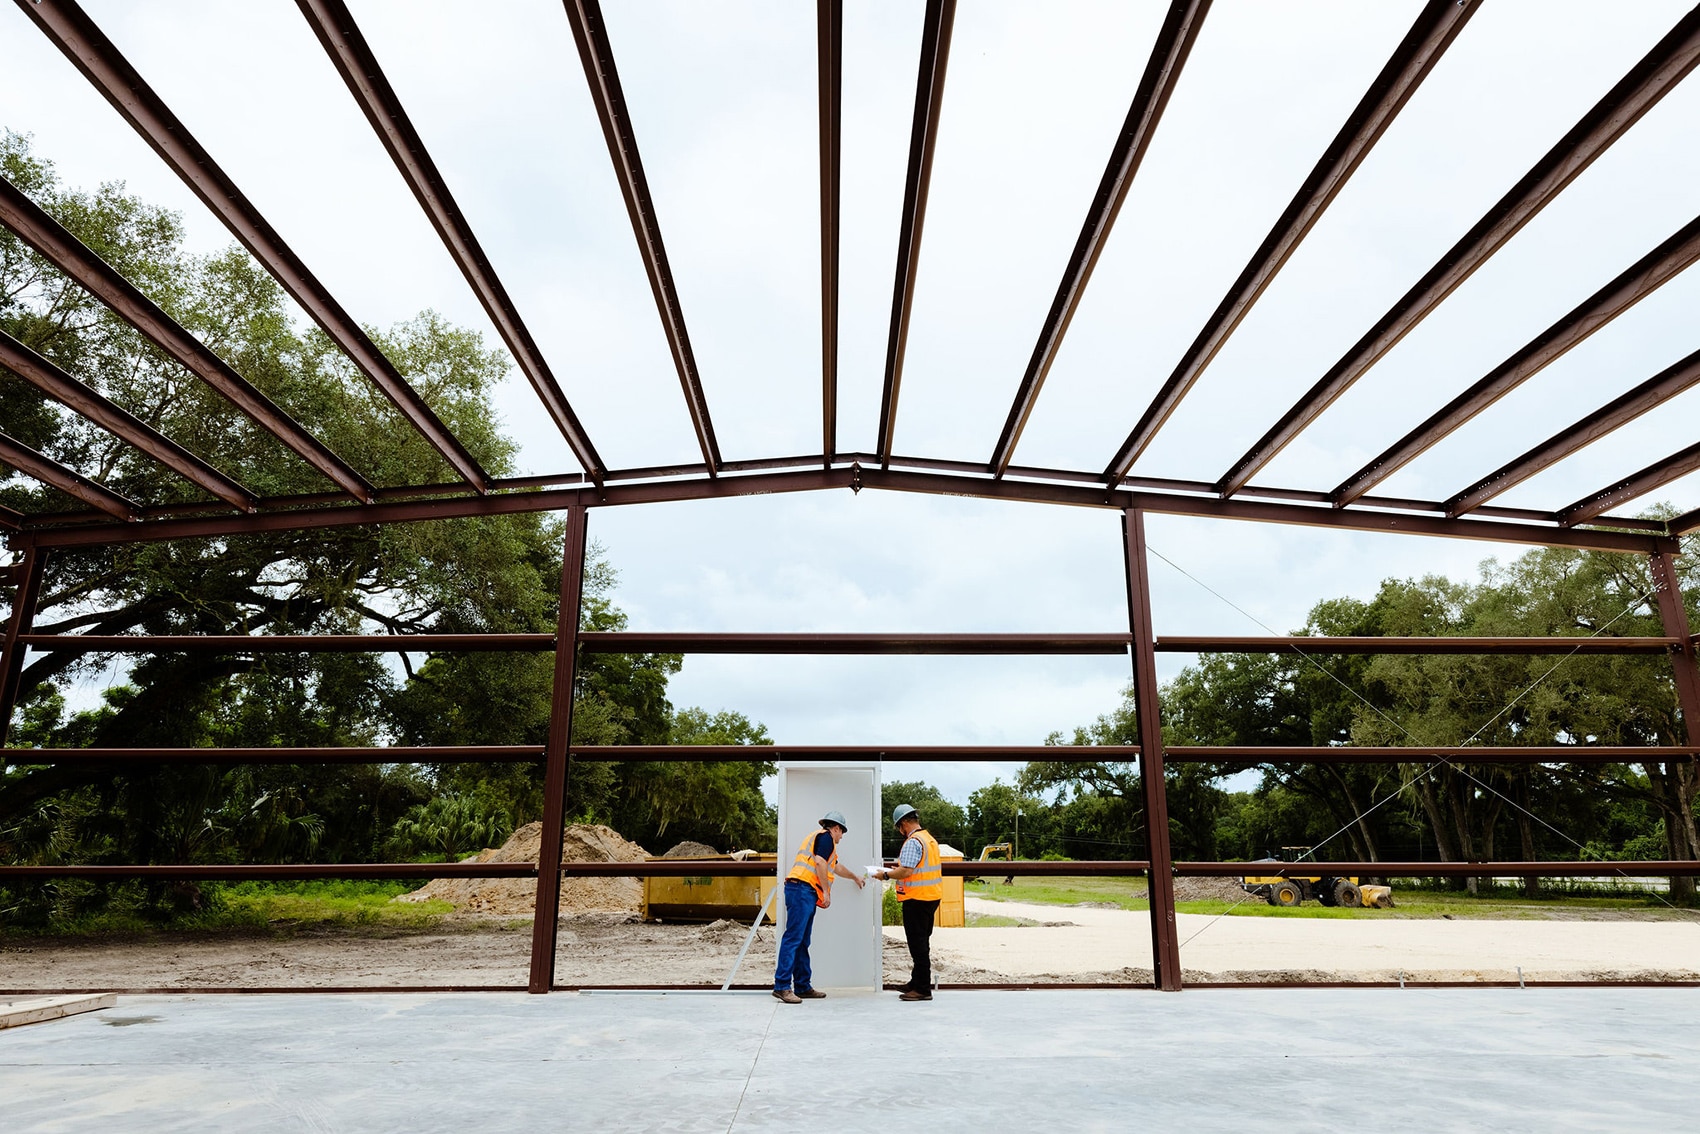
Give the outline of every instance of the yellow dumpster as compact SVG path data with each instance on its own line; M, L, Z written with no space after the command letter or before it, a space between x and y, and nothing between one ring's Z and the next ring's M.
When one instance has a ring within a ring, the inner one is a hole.
M709 922L724 919L752 922L776 885L775 868L758 877L730 877L709 875L645 878L642 917L646 920ZM707 865L732 861L730 854L710 857L685 859L670 858L667 862L700 862ZM777 862L777 855L769 852L744 857L743 861ZM766 920L772 923L774 911L769 909Z

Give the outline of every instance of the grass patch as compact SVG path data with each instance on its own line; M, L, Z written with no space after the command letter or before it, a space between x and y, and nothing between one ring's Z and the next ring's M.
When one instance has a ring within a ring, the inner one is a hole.
M1394 909L1342 909L1309 902L1290 909L1277 908L1250 894L1242 903L1221 899L1177 902L1176 911L1189 914L1326 919L1444 918L1498 920L1537 920L1620 916L1689 919L1693 911L1672 906L1655 893L1613 895L1553 893L1530 899L1508 888L1491 889L1474 896L1467 892L1394 886ZM1010 884L989 880L967 884L965 893L978 898L1068 907L1091 906L1138 911L1149 910L1143 878L1038 878L1022 877Z
M971 928L996 928L1028 926L1034 924L1029 920L1020 918L989 914L967 913L965 917L965 926Z
M208 883L201 888L201 907L170 916L118 904L105 910L28 925L0 923L0 938L136 936L165 932L288 932L300 929L410 929L430 926L454 908L449 902L396 903L391 899L417 888L418 883L404 880L308 880L273 882Z
M280 883L240 883L226 887L223 899L228 908L268 925L310 925L326 927L421 927L431 924L454 909L450 902L436 900L416 903L392 901L395 897L418 888L418 884L403 880L312 880Z
M984 880L967 884L964 891L968 895L998 901L1014 901L1063 906L1094 906L1142 911L1148 909L1144 880L1140 878L1118 878L1084 877L1078 878L1022 877L1007 885L997 881Z

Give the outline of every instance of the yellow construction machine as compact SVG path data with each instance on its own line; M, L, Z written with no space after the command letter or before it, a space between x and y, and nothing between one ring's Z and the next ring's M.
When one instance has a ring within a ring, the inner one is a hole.
M1393 906L1391 886L1360 883L1358 877L1341 877L1322 875L1271 874L1244 876L1240 884L1247 892L1264 898L1270 905L1285 908L1296 907L1309 898L1324 905L1345 908L1389 908ZM1303 860L1312 850L1308 847L1282 847L1283 857L1256 860L1271 863L1295 863Z
M1013 845L1008 842L985 845L982 849L978 858L979 862L986 862L998 860L1013 860L1014 856ZM1005 884L1013 884L1013 877L1006 877ZM970 882L979 881L978 876L966 878Z

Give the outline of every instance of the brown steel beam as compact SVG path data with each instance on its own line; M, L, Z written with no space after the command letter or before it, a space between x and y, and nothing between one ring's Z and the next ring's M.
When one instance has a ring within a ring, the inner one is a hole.
M16 531L22 528L25 518L24 514L8 506L0 505L0 526Z
M16 566L15 590L6 629L3 649L0 653L0 746L6 743L17 701L26 648L20 640L30 629L36 613L48 552L29 548Z
M412 764L470 762L478 763L536 761L544 758L543 746L493 745L485 746L267 747L225 748L189 747L144 748L116 748L112 747L57 749L36 748L14 749L0 748L0 759L11 765L192 763L220 765L276 765L353 763Z
M555 635L537 634L293 635L141 635L29 634L22 640L31 648L50 652L119 653L213 652L224 653L333 652L410 653L437 652L542 651L555 649Z
M558 908L564 836L576 666L586 550L587 509L580 504L567 510L560 590L550 721L545 754L544 802L528 982L531 994L547 994L553 983L558 933Z
M1109 489L1078 484L876 469L857 466L606 486L600 494L583 487L387 502L359 507L310 507L245 516L167 519L133 524L84 524L61 527L39 526L41 519L8 537L10 546L73 547L191 538L219 538L252 533L552 511L580 503L600 507L844 488L865 488L1114 509L1136 506L1153 513L1527 544L1645 553L1676 543L1664 534L1541 526L1537 524L1384 512L1355 506L1346 509L1249 499Z
M1564 525L1597 522L1597 518L1610 509L1651 492L1700 468L1700 443L1696 443L1642 469L1607 488L1575 502L1557 512L1559 522Z
M364 503L372 501L372 486L289 416L7 180L0 178L0 222L185 368L202 379L261 426L348 493Z
M1432 763L1499 764L1564 763L1575 764L1692 762L1700 752L1700 746L1594 746L1560 745L1505 747L1469 746L1439 747L1396 746L1325 746L1243 745L1239 746L1177 746L1166 749L1167 760L1173 763L1255 762L1356 763Z
M927 0L925 13L895 273L894 292L883 383L877 447L882 469L890 463L897 410L929 188L956 5L955 0Z
M1112 483L1125 476L1178 406L1430 72L1480 5L1452 0L1430 0L1265 239L1179 362L1107 467L1102 478Z
M627 632L586 632L579 637L582 650L598 653L698 653L859 655L886 654L1126 654L1130 638L1125 634L987 634L759 633Z
M373 763L534 762L545 758L545 746L519 745L204 748L200 747L129 748L115 747L59 749L30 748L0 749L0 759L15 765L32 764L145 763L160 762L247 765L326 763ZM923 760L940 762L1042 760L1058 756L1057 746L1035 745L872 746L868 745L631 745L609 746L574 744L569 751L575 759L605 762L682 761L698 762L767 761L779 758L800 761L874 757L892 760ZM1138 754L1138 746L1092 746L1092 755L1106 759L1130 759Z
M1667 551L1650 555L1650 567L1656 593L1658 610L1666 633L1678 638L1681 644L1671 655L1674 684L1687 738L1690 744L1700 744L1700 664L1697 660L1696 642L1689 623L1684 596L1672 553Z
M1697 351L1556 434L1472 485L1446 502L1447 515L1457 517L1474 510L1481 504L1599 439L1690 388L1700 383L1700 351Z
M84 502L122 521L131 522L139 520L138 508L134 502L0 432L0 468L9 466L30 477Z
M210 748L200 747L134 748L0 749L0 758L13 765L192 763L224 765L263 765L359 763L408 764L534 762L545 758L544 745ZM1568 763L1572 764L1684 762L1700 757L1700 746L1593 746L1559 745L1504 747L1326 746L1246 745L1238 746L1174 746L1164 749L1168 763L1289 762L1326 763L1425 763L1437 761L1476 764ZM1041 745L633 745L574 745L569 748L574 759L604 762L712 762L788 760L801 761L859 758L928 762L1041 761L1090 755L1095 759L1125 761L1138 757L1138 745L1076 747Z
M459 474L481 492L488 488L490 477L350 315L339 304L100 29L73 0L20 0L19 6L206 205L389 400L399 412Z
M247 489L73 377L8 334L0 330L0 364L43 393L120 438L214 496L246 513L256 510L257 497Z
M1359 637L1337 636L1257 637L1236 638L1167 636L1157 640L1156 649L1161 652L1198 653L1290 653L1328 655L1386 654L1391 655L1454 655L1477 654L1510 655L1629 654L1665 654L1681 647L1679 639L1664 637L1557 636L1539 637Z
M989 464L989 470L999 478L1005 473L1090 278L1208 12L1211 0L1171 0L1125 119L1050 308Z
M1185 877L1297 876L1464 877L1557 877L1614 875L1648 877L1700 875L1700 861L1691 860L1581 861L1369 862L1264 862L1175 862L1174 874Z
M961 760L992 761L1045 760L1082 749L1047 745L729 745L628 745L606 746L574 744L571 753L581 759L617 761L650 760L768 760L778 758L793 760L817 760L873 757L888 760L927 760L949 762ZM1090 753L1104 758L1126 760L1138 755L1138 745L1091 746Z
M672 499L731 496L824 487L860 487L860 472L853 469L855 464L877 464L877 455L842 453L836 459L837 468L820 469L820 454L723 462L721 473L808 469L819 480L791 485L783 477L761 482L736 481L727 488L705 477L706 467L699 464L661 468L609 470L606 481L670 481L687 486L666 489ZM1096 472L1011 466L1006 475L1028 483L1099 486L1095 493L1063 501L1088 506L1119 507L1112 496L1102 496L1102 479ZM467 497L466 485L458 483L411 485L375 489L377 503L418 502L433 497ZM509 494L585 484L588 480L579 472L498 478L493 491ZM1214 493L1212 484L1176 478L1124 477L1119 488L1189 496ZM985 466L977 462L892 456L893 469L946 471L971 474L967 483L985 482ZM340 493L284 494L259 500L261 513L297 512L342 502ZM149 521L224 515L223 505L211 502L143 506L141 516ZM1445 515L1444 502L1368 495L1358 502L1364 508ZM1327 492L1248 486L1239 497L1305 504L1331 503ZM1557 513L1533 509L1484 506L1473 512L1478 519L1555 524ZM1594 521L1594 526L1669 535L1666 520L1608 514ZM90 511L33 514L25 526L44 529L100 521L102 517ZM611 501L597 495L588 500L589 505L642 503L623 493ZM516 510L512 501L491 512L469 514L502 514ZM303 526L322 526L319 517L308 517ZM690 487L692 477L701 477L702 490ZM441 506L453 512L463 506L452 502ZM523 507L518 511L543 510Z
M1674 518L1668 522L1668 528L1673 535L1684 535L1700 529L1700 508L1697 508Z
M438 170L343 0L297 0L298 6L490 318L507 347L587 474L599 484L606 468Z
M1700 217L1696 218L1568 313L1337 487L1330 495L1336 505L1349 504L1452 433L1700 259Z
M1700 63L1700 10L1698 6L1688 14L1482 217L1246 454L1223 475L1218 486L1223 495L1234 495L1304 429L1534 217Z
M626 206L699 444L710 477L716 475L722 462L700 377L643 167L628 107L625 102L606 25L598 0L564 0L564 7Z
M76 878L93 881L149 878L153 879L195 881L234 881L304 879L430 879L442 877L469 878L529 878L536 874L535 864L527 862L421 863L184 864L85 865L81 864L31 865L0 865L0 879Z
M841 178L840 174L842 111L842 0L817 0L817 53L819 136L819 184L821 223L821 308L823 407L823 464L829 468L835 459L837 432L837 396L839 255Z
M1139 507L1144 512L1419 535L1643 553L1671 542L1667 537L1620 532L1542 527L1530 524L1398 514L1354 508L1340 509L1251 500L1095 489L1065 484L1002 480L862 468L857 473L858 487L1107 508Z
M1140 768L1147 847L1151 868L1148 892L1153 955L1153 981L1156 988L1167 991L1180 991L1182 978L1173 886L1172 855L1166 790L1149 586L1149 569L1143 514L1137 507L1125 510L1123 529L1132 652L1133 687L1140 751Z

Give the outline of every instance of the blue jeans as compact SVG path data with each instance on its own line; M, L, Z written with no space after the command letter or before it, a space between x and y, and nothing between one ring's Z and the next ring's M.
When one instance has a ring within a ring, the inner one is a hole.
M813 921L817 909L815 890L808 883L788 878L783 885L786 914L786 926L779 946L774 985L775 992L794 988L799 994L812 988L809 949Z

